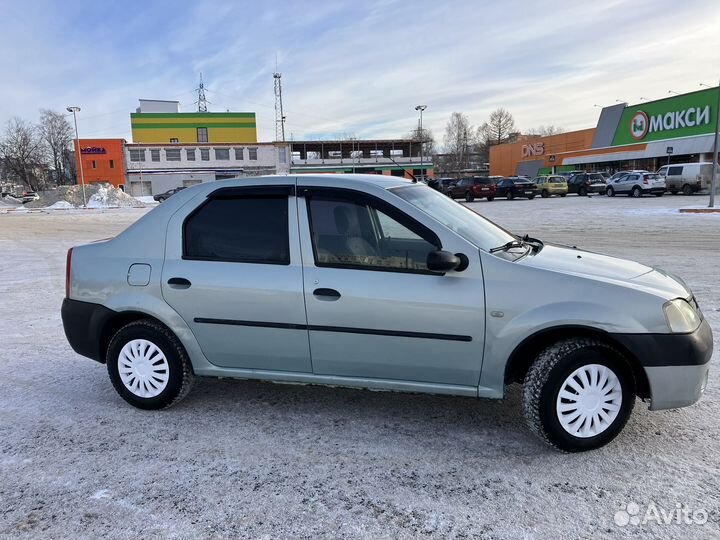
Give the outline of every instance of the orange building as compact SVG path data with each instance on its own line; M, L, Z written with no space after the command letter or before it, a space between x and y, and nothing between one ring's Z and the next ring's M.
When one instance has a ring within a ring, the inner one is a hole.
M80 144L78 149L78 140L74 139L74 144L76 160L78 183L80 182L80 160L82 160L83 179L86 184L105 182L109 183L116 187L124 187L126 182L124 159L125 139L80 139Z

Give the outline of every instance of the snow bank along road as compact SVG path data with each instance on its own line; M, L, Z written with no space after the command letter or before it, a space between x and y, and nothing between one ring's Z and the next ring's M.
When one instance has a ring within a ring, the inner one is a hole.
M552 538L720 538L720 367L715 353L708 392L697 406L652 414L640 402L622 435L606 449L580 455L563 455L542 446L527 430L522 419L519 388L512 388L504 402L225 380L202 380L178 407L157 413L132 409L115 394L102 365L76 355L65 342L60 319L66 249L72 245L113 235L141 216L145 209L0 215L0 538ZM720 216L676 214L673 207L707 204L707 197L619 198L570 198L477 202L470 206L514 231L629 258L677 272L691 285L715 331L717 352L720 347ZM653 511L675 512L677 503L707 514L705 524L656 525ZM650 522L636 525L630 518L643 517L650 510Z

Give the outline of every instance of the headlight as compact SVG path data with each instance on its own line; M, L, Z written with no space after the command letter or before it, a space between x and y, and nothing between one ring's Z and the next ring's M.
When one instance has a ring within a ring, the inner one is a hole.
M664 304L663 308L666 320L669 328L672 333L687 333L692 332L697 329L701 322L701 318L689 303L683 299L675 299Z

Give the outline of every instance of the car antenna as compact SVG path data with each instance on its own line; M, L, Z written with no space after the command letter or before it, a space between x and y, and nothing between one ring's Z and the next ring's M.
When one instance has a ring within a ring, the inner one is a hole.
M412 178L412 182L414 183L418 183L418 181L417 179L411 171L407 171L406 169L406 172L408 172ZM391 157L393 156L388 156L389 159L397 166L403 168Z

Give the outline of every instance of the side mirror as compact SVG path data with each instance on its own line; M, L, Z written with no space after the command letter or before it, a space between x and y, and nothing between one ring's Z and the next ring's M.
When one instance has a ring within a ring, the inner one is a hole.
M456 254L443 250L439 250L428 253L426 264L429 270L443 272L454 270L458 271L462 271L467 268L469 261L466 255L460 253Z

